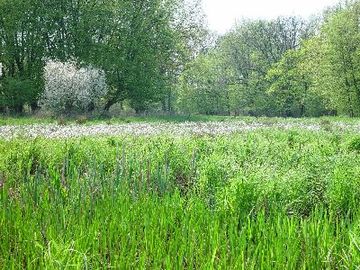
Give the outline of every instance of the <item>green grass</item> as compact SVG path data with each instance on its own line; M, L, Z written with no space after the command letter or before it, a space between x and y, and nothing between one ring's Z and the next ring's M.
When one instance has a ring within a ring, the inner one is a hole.
M218 121L222 122L227 121L243 121L247 123L253 123L253 122L266 124L279 123L304 123L311 124L315 123L320 124L325 124L338 121L350 124L360 124L360 118L336 117L303 118L281 118L275 117L271 118L265 117L230 116L218 116L196 115L158 115L140 116L96 117L77 116L67 117L46 117L30 115L28 116L8 116L0 115L0 126L9 125L20 125L43 124L84 124L88 125L99 124L116 124L139 123L161 123L166 122L171 123L194 122L207 122Z
M295 130L289 132L268 130L222 136L203 136L175 138L165 136L142 137L87 138L63 140L36 139L32 140L19 139L0 142L0 248L0 268L5 269L97 269L102 268L131 269L357 269L360 265L360 179L359 136L352 134L335 134L323 131L318 133Z
M52 123L55 124L60 122L69 124L76 123L89 124L87 125L104 123L111 124L141 123L152 123L165 122L178 123L190 121L193 122L224 121L226 121L240 118L224 116L216 116L194 115L187 116L179 115L170 115L148 116L137 116L115 117L88 117L84 116L62 117L48 117L26 116L0 116L0 125L19 125L42 124L48 124Z

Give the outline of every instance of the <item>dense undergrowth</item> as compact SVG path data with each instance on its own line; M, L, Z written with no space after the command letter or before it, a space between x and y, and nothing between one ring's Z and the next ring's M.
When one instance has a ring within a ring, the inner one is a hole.
M356 269L360 264L360 217L358 209L360 202L360 140L356 135L326 132L262 130L223 136L196 136L177 138L166 136L140 137L86 138L62 140L39 139L31 140L19 139L0 142L0 266L4 269L74 268L83 269L113 268L122 269L304 269Z
M142 123L151 123L168 122L175 123L191 121L192 122L226 121L234 119L256 119L252 117L241 117L219 116L193 115L168 115L164 115L132 116L110 116L106 115L100 116L77 115L63 116L53 116L31 115L25 116L21 115L7 116L0 115L0 126L11 125L15 125L19 126L23 125L44 124L57 124L61 125L76 124L85 124L89 125L102 123L113 124Z
M148 115L142 116L138 115L134 116L113 116L105 115L101 116L81 115L59 116L45 116L41 115L10 115L8 116L0 115L0 126L12 125L17 126L40 124L50 124L69 125L74 124L83 125L106 124L118 124L141 123L162 123L166 122L171 123L196 122L220 122L243 121L247 123L261 123L265 124L282 123L296 123L331 124L335 122L341 122L345 124L359 124L359 118L339 117L326 116L318 118L301 118L261 117L239 116L226 116L204 115L199 115L195 114L191 115L166 115Z

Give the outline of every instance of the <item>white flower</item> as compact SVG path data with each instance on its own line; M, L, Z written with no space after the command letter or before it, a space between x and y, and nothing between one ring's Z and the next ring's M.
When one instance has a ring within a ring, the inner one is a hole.
M222 122L196 123L188 122L176 124L174 123L138 123L110 125L104 124L99 124L87 126L81 125L74 125L62 126L53 124L49 125L44 124L16 126L0 126L0 139L10 140L17 137L24 137L65 138L79 137L116 136L129 135L138 136L150 136L163 134L178 137L178 136L201 135L222 135L246 132L252 132L264 130L303 130L313 132L317 132L321 131L321 126L317 124L287 122L268 124L257 122L246 123L242 121L231 121L227 122ZM338 122L334 123L334 127L339 127L338 132L343 132L347 131L356 133L360 132L360 124L351 124Z
M105 73L101 70L91 67L81 68L79 69L74 62L68 62L64 63L53 61L47 61L44 71L45 90L39 102L41 107L59 113L68 112L73 110L85 112L91 104L97 105L98 102L107 94L108 88L106 82Z

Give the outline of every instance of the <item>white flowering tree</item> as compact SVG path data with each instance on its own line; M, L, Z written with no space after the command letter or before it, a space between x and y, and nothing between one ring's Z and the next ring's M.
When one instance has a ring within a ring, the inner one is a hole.
M91 67L78 68L74 62L66 62L48 61L45 66L44 71L44 76L45 88L39 102L41 108L51 111L58 114L76 112L86 112L96 108L100 105L101 101L106 95L108 90L105 74L102 70Z

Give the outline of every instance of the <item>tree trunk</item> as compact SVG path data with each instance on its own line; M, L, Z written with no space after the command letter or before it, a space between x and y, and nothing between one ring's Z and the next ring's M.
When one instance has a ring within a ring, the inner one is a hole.
M19 105L21 104L17 105L16 105L9 107L10 112L17 114L21 114L23 111L23 105Z
M33 102L30 104L31 112L33 113L39 109L39 107L37 103L38 102Z
M110 98L106 103L103 110L104 112L108 112L112 105L116 104L117 103L117 99L114 97L112 98Z
M347 93L347 97L348 101L349 111L350 117L354 117L355 115L353 107L353 104L351 99L351 95L350 84L347 78L345 78L345 84Z

